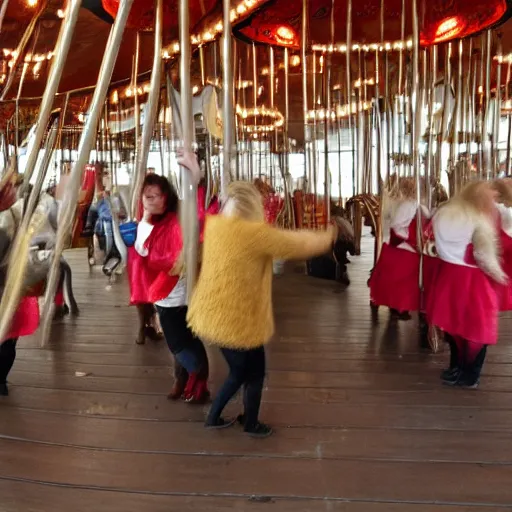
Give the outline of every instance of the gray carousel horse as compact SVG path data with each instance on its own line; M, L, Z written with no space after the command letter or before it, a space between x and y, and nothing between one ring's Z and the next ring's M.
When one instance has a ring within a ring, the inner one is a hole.
M45 281L50 269L57 226L58 204L51 196L43 195L37 208L46 215L46 222L33 238L29 254L29 263L25 274L23 286L25 290L32 289ZM0 261L2 262L0 266L3 270L0 274L5 275L7 254L17 228L21 220L23 209L23 200L19 199L10 209L0 213ZM72 280L72 271L66 260L62 257L60 263L61 274L58 288L62 287L64 294L65 304L57 314L62 315L69 312L75 316L79 314L79 309L73 293Z

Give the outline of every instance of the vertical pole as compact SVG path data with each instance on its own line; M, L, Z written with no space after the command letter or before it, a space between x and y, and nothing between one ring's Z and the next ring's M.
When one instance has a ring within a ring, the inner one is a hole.
M417 0L412 0L413 43L412 60L411 109L412 116L411 123L412 160L413 166L413 170L416 182L417 218L417 238L418 250L420 254L419 281L420 304L422 305L423 301L423 246L422 239L423 233L421 227L422 223L421 214L421 177L419 152L418 148L420 136L421 106L419 100L419 55L420 51L419 32L419 25L417 5Z
M39 111L33 143L30 151L27 157L27 161L24 173L25 178L22 191L26 191L35 168L39 154L40 147L43 140L55 98L70 48L74 30L77 21L81 6L81 0L71 0L64 19L62 23L55 49L55 53Z
M121 0L120 7L111 32L104 55L97 84L95 88L84 128L79 143L77 159L72 169L70 183L65 195L59 217L59 227L56 238L54 253L54 257L47 281L43 311L41 316L42 330L41 344L46 345L50 331L54 308L54 299L60 272L60 260L65 244L71 231L75 215L77 201L84 171L96 138L97 128L119 50L124 30L133 0Z
M511 74L512 62L509 56L505 88L505 96L507 108L508 127L507 142L506 165L506 176L510 176L511 158L511 147L512 125L512 118L510 110L509 95L509 86Z
M500 131L501 109L501 83L502 61L502 48L501 37L499 35L496 59L497 65L496 84L496 88L494 116L494 127L491 141L493 142L491 150L493 155L492 162L492 177L495 179L499 170L499 148L498 150Z
M156 12L154 38L154 54L149 94L145 109L144 123L140 143L139 150L136 155L136 161L135 178L132 186L131 203L131 216L135 219L139 202L140 195L142 191L142 186L146 172L147 162L157 114L160 96L161 76L161 68L162 64L161 60L163 27L163 0L156 0ZM136 86L135 97L138 97L138 91Z
M358 189L356 181L356 177L355 156L356 152L355 143L355 139L353 130L352 107L352 89L351 66L352 36L352 0L347 0L347 6L346 45L346 76L347 98L348 128L350 136L350 143L352 151L352 173L353 193L354 197L358 193Z
M285 189L288 182L289 172L289 133L288 135L289 121L289 57L288 48L284 48L284 81L285 103L284 137L284 149L285 153L283 177L284 176ZM290 195L293 191L288 190L286 196L286 202L288 213L288 220L292 228L296 226L292 223L293 214L293 207L291 203Z
M138 71L139 67L140 45L140 32L137 31L135 53L133 64L133 74L131 87L134 95L134 111L135 133L135 143L134 154L135 163L136 167L138 164L140 149L140 109L138 89ZM132 202L131 208L134 207ZM135 178L137 181L137 176Z
M197 213L197 186L192 180L189 171L181 167L182 193L181 223L183 238L184 259L187 271L187 295L190 300L194 288L197 272L197 253L199 233ZM181 104L181 115L184 151L191 151L194 138L194 129L192 109L192 93L190 69L191 59L190 27L189 10L189 0L179 0L179 9L180 50L181 54L180 64Z
M486 33L486 55L485 78L485 120L484 124L486 151L486 158L485 156L487 179L489 179L492 175L492 143L488 136L488 127L490 115L491 85L491 73L492 53L491 55L492 47L492 31L488 30Z
M274 50L271 45L269 48L269 82L270 104L271 109L273 110L275 105L275 99L274 101L275 91L275 67ZM270 164L270 168L269 183L272 188L276 187L274 181L275 180L274 165L274 161L271 142L272 134L269 134ZM277 128L274 131L274 142L275 140L274 149L277 153L278 150L277 137Z
M426 164L428 169L427 176L429 178L433 176L437 177L437 173L434 173L434 161L433 157L434 153L434 115L435 93L437 78L438 46L434 46L431 50L431 78L430 87L429 110L428 108L429 116L429 123L428 121L429 131L428 154ZM428 198L428 203L427 205L430 212L432 206L431 202L432 198L432 194L429 193ZM440 144L436 142L436 151L440 153Z
M307 187L305 187L305 193L311 187L311 183L308 183L308 179L311 163L308 157L308 144L310 141L310 128L308 124L308 76L307 59L308 37L308 19L309 13L308 4L308 0L302 0L302 35L301 48L302 70L303 107L304 127L304 183L307 183Z

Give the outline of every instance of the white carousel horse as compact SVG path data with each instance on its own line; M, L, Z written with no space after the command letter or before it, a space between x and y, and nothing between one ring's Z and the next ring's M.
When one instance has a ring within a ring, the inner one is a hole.
M35 209L46 216L46 223L41 227L32 240L32 244L29 254L29 262L24 279L24 289L31 289L46 279L50 269L53 253L52 249L55 241L56 233L56 215L54 199L45 197ZM7 253L21 220L24 202L21 198L11 208L0 213L0 258L5 267ZM60 263L61 276L59 286L63 287L65 303L72 315L79 315L79 309L73 293L72 280L72 271L66 260L62 257Z

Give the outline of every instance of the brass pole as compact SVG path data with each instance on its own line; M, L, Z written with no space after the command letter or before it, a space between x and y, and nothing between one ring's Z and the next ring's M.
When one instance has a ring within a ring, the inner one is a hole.
M42 347L46 345L50 331L54 308L54 299L60 272L60 258L66 241L70 235L75 215L77 201L84 171L96 138L98 124L119 50L124 30L133 0L121 0L119 10L113 25L104 55L97 83L89 109L84 128L82 132L78 149L78 156L71 172L71 179L64 198L59 217L59 222L54 251L54 257L47 281L43 310L41 316L42 333L41 338Z
M27 160L24 173L25 177L24 183L22 187L22 193L26 192L28 186L36 165L41 145L45 134L55 98L70 48L75 27L79 14L81 6L81 0L71 0L64 19L62 22L59 34L55 48L55 53L39 110L33 144L27 156Z
M163 0L156 0L156 12L154 42L154 54L150 86L148 97L145 108L144 122L140 144L140 149L137 153L136 158L136 165L134 179L132 186L131 201L131 214L132 218L136 218L138 206L146 171L149 152L159 105L161 82L161 69L162 61L161 57L162 49L163 23ZM136 86L135 97L139 94Z
M355 158L356 154L355 139L353 129L352 112L353 114L352 103L352 89L351 66L352 36L352 0L347 0L347 16L346 35L347 39L346 44L346 79L347 95L348 117L348 128L350 136L350 141L352 152L352 175L353 193L354 197L358 193L358 189L356 181L356 169Z
M180 171L182 184L182 200L180 216L183 238L184 259L187 272L187 295L190 300L195 284L197 272L197 256L199 233L197 213L197 184L193 180L188 170L181 167ZM180 86L181 92L180 97L181 103L180 108L181 112L183 147L185 151L190 152L194 141L194 122L192 110L192 92L190 68L191 62L189 0L179 0L179 7L180 69ZM226 157L226 143L230 143L230 139L224 141L224 160ZM224 31L230 30L230 25L224 25ZM228 119L224 119L224 124L229 123ZM231 66L231 60L228 65Z
M482 129L482 133L484 134L485 148L484 167L486 175L486 179L490 179L492 175L491 167L492 165L491 158L492 160L492 146L488 134L488 128L490 113L491 85L491 67L492 57L491 53L492 49L492 31L488 30L485 35L486 46L485 63L485 106L484 121Z
M302 70L303 107L304 127L304 175L305 193L312 186L308 179L310 174L311 164L308 152L308 142L310 142L311 132L308 122L308 74L307 59L308 37L308 17L309 13L308 4L308 0L302 0L302 31L301 48Z
M501 77L502 69L501 65L502 57L502 51L501 34L498 37L498 42L496 58L497 65L496 84L496 88L494 116L494 127L492 137L492 146L491 150L493 155L492 160L492 177L495 179L499 170L499 151L498 147L500 139L501 102Z

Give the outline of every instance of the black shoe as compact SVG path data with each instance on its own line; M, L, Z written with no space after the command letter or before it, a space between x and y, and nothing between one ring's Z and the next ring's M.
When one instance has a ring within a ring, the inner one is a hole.
M457 367L453 367L455 368L451 368L444 370L441 374L441 379L445 385L454 386L458 384L461 378L462 374L462 370Z
M7 396L9 395L9 391L8 388L7 383L0 383L0 396Z
M478 388L480 380L481 371L486 357L487 346L484 346L478 354L475 359L473 363L467 366L464 370L457 384L459 386L468 389L474 389Z
M399 311L395 309L390 309L391 318L394 319L403 321L407 321L411 319L412 318L409 312L407 311Z
M273 434L273 429L269 426L258 422L255 426L251 427L245 427L243 431L249 435L249 436L257 438L264 438L268 437Z
M228 428L232 426L236 421L236 419L233 419L227 420L223 418L219 418L215 421L211 421L207 420L205 423L205 428L211 430L218 430Z
M457 383L457 386L468 389L477 389L479 385L480 381L479 375L471 374L472 373L468 373L466 374L462 374Z
M245 414L241 414L237 416L236 421L239 425L244 426L245 426Z

